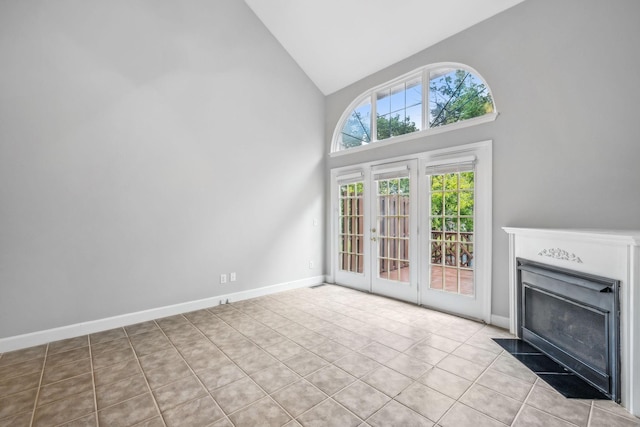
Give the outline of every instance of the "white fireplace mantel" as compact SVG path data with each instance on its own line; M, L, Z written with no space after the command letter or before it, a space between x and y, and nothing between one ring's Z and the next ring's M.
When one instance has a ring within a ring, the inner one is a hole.
M588 230L566 229L545 229L502 227L509 235L509 317L510 333L517 335L516 322L518 311L516 290L517 280L516 258L522 258L577 271L619 280L621 284L620 290L621 396L621 404L634 415L640 416L640 230Z

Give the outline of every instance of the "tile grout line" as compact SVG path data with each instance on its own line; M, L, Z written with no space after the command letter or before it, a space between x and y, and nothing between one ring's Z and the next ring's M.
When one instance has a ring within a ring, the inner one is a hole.
M296 420L316 408L327 401L330 400L338 405L357 418L360 422L360 424L366 422L365 420L360 417L352 411L346 407L340 402L336 400L332 397L327 397L329 398L325 399L318 403L314 405L294 418L292 419L301 424Z
M427 332L428 332L428 335L418 340L412 345L404 351L400 352L400 354L405 354L406 356L405 352L416 346L425 341L430 336L434 334L432 331L421 328L418 328ZM463 342L459 344L456 348L457 348L466 343L466 342L477 334L485 328L480 328L475 332L468 338ZM391 400L381 408L377 411L376 412L376 413L380 411L383 408L388 405L391 401L392 400L397 402L401 404L406 407L407 406L394 399L398 396L397 395L395 397L391 398ZM412 340L412 338L404 336L400 334L398 334L385 328L381 328L387 331L403 337ZM412 383L407 386L403 391L407 388L416 383L416 382L420 383L417 380L412 378ZM494 360L483 372L484 373L497 359L497 355L494 359ZM411 324L400 322L394 319L392 319L390 320L396 321L405 325L411 326ZM386 345L378 341L372 338L373 341L383 345ZM429 370L434 368L438 364L434 364ZM474 384L477 380L482 374L482 373L475 379ZM397 372L399 372L394 369L389 367L386 367L393 370ZM440 418L441 420L446 414L446 413ZM449 356L452 352L447 352ZM387 318L388 317L382 316L379 317ZM353 318L353 317L346 315L349 317ZM387 365L383 364L381 365L385 366ZM403 392L401 391L398 395ZM478 348L474 346L472 346L475 348ZM372 417L375 413L371 415ZM449 408L448 412L451 408ZM422 414L418 414L421 415L422 417ZM359 319L354 319L357 320ZM443 337L446 338L448 337Z
M45 353L42 364L41 372L35 399L32 412L30 421L29 426L32 427L35 420L35 415L37 408L37 403L40 395L45 367L49 349L49 342L46 345Z
M536 379L533 384L523 403L514 420L515 421L525 407L534 390L539 383L545 383L543 379L541 378L534 372ZM535 406L531 405L531 407L548 415L556 419L569 424L579 427L574 423L551 413L543 409L541 409ZM595 402L592 399L590 405L590 414L592 410L591 408ZM540 387L544 389L544 386L540 386ZM588 420L589 422L590 417L589 415ZM570 399L564 398L568 400ZM556 392L555 390L552 391Z
M536 374L536 378L537 377L528 393L523 402L520 409L516 415L512 424L513 425L521 414L522 412L525 408L527 402L532 394L537 382L540 380Z
M352 384L350 384L346 386L342 389L330 396L322 390L318 389L322 393L326 396L326 398L309 408L300 414L296 417L295 417L288 411L274 398L268 393L258 384L247 374L247 375L251 380L255 384L267 395L265 397L268 397L280 407L291 419L292 420L297 422L297 418L298 418L330 399L331 400L336 403L355 416L359 420L363 422L365 421L347 408L340 404L340 402L336 401L332 396L336 394L340 391L346 388L351 385ZM286 385L275 391L273 392L275 393L287 387L296 382L303 380L310 384L316 388L317 388L314 384L309 381L306 377L315 373L328 366L336 366L332 364L334 362L328 362L328 365L325 365L313 371L308 373L304 376L293 370L291 371L294 372L301 377L297 380L292 383ZM253 342L250 338L245 335L240 331L228 323L227 322L226 320L221 318L222 321L232 328L237 331L248 339ZM248 407L255 402L245 406L244 407L237 410L230 414L229 415L229 416L234 414ZM289 370L290 368L284 362L276 358L276 359L280 363L287 367ZM306 326L302 325L294 320L293 320L287 318L289 321L297 324L304 327ZM304 349L312 354L316 354L304 346L300 346ZM238 311L242 313L243 314L248 315L240 310L236 309ZM293 356L285 360L289 360L295 357L296 356ZM264 325L265 324L259 321L260 320L255 319L257 321ZM285 338L287 338L291 341L296 342L285 336ZM240 369L244 372L246 373L242 368L238 367ZM257 345L262 349L264 350L262 346ZM358 381L358 377L354 383ZM263 398L259 399L258 400L258 401L263 399L264 397ZM250 316L247 317L251 317L253 320L254 318ZM338 369L340 369L339 366ZM311 331L314 332L316 331ZM317 356L320 357L322 356Z
M163 328L156 322L157 326L165 337L169 342L174 350L178 353L180 357L185 363L193 376L206 393L216 404L220 409L226 419L233 425L229 417L223 409L222 409L209 390L204 384L180 351L168 336ZM189 324L194 326L201 335L215 346L235 365L235 362L229 358L227 354L225 353L202 332L200 328L191 322L184 314L180 314ZM155 397L151 391L154 402L159 411L164 423L164 415L160 410L156 402ZM199 399L198 397L195 398L177 405L176 408ZM182 379L178 379L166 385L170 385ZM218 419L213 422L219 421ZM145 379L146 381L146 374Z
M288 423L297 419L288 411L274 398L261 386L255 382L255 380L232 360L231 360L240 370L244 372L251 381L265 393L265 397L263 397L254 402L239 409L227 415L225 412L225 414L231 423L232 425L236 425L231 421L230 416L246 408L260 400L261 400L267 397L272 401L286 413L291 419ZM305 378L295 371L290 370L301 377L297 380L280 388L280 389L273 391L275 393ZM244 336L249 339L253 344L253 340L245 335L240 331L234 327L225 320L216 315L222 321L229 326ZM290 369L283 361L275 357L269 353L262 347L255 343L254 343L260 347L264 351L272 357L273 357L280 363L289 369ZM219 349L224 353L226 357L231 358L223 351L225 350ZM291 358L285 359L287 360L291 359L296 356L292 356ZM285 336L285 337L291 341L291 339ZM242 310L235 309L239 312ZM276 329L270 328L274 331ZM326 400L324 398L323 402ZM283 336L285 335L279 334ZM259 323L263 324L262 322ZM296 323L298 322L293 322ZM264 368L267 369L269 368ZM223 412L224 414L224 409Z
M295 421L297 417L295 417L274 398L260 385L245 371L232 360L231 359L224 351L224 350L220 349L220 351L224 353L227 358L242 371L246 374L249 379L258 387L259 387L261 391L265 393L265 396L261 398L256 401L249 404L227 415L225 411L223 409L223 412L228 419L231 424L235 424L231 421L230 416L238 412L247 408L253 404L267 397L272 401L286 413L286 414L292 419L286 423L288 423L291 421ZM274 391L273 393L275 393L299 381L304 380L305 380L311 384L315 387L316 386L309 382L306 378L290 368L281 360L275 357L269 353L261 346L256 343L253 342L253 340L245 335L240 331L227 322L226 320L221 318L213 313L211 314L213 314L223 322L235 330L239 333L246 337L253 343L258 346L264 351L280 363L289 369L300 377L299 379L289 384L285 385L279 389ZM315 405L311 408L309 410L323 402L325 401L330 397L327 397L327 399L324 399L316 405ZM307 375L310 375L318 371L319 369L317 370L312 372ZM325 396L329 396L321 390L320 390ZM257 321L264 325L265 324L259 321L260 320L255 319ZM296 356L292 356L291 358L285 359L287 360L291 359ZM212 395L211 397L215 402L215 397L214 399ZM240 312L241 312L241 310L235 309L236 310ZM207 336L206 338L210 341L211 341ZM297 322L293 321L291 322L293 322L297 324ZM271 328L271 329L275 331L275 329ZM309 350L305 348L305 350L309 351ZM216 344L212 342L212 344L214 344L215 345ZM320 368L321 370L324 366ZM253 319L253 317L249 316L250 317ZM283 336L285 335L279 334ZM288 340L292 341L291 339ZM264 368L267 369L269 368Z
M345 407L338 401L334 399L334 396L349 387L358 382L360 382L366 385L371 387L375 390L380 392L386 396L390 397L390 400L368 417L367 419L371 417L381 410L393 401L395 401L395 398L405 390L412 385L418 381L410 377L412 382L402 389L403 390L396 394L396 396L392 397L379 390L362 380L363 377L372 372L376 370L375 368L369 372L364 374L361 378L354 377L357 379L355 381L349 384L333 393L333 394L329 395L326 393L324 394L328 396L328 399L326 399L313 406L303 413L298 416L300 417L305 413L310 411L324 402L329 399L335 402L349 412L356 416L360 421L366 422L366 421ZM344 357L349 357L346 355L332 362L326 361L330 364L324 366L313 372L308 373L307 375L303 377L306 381L313 385L306 377L315 373L327 367L328 366L332 366L343 371L340 367L335 365L334 362L340 360ZM416 342L411 346L407 350L411 348L424 340L428 337L424 337ZM356 354L360 354L365 357L368 357L361 353L357 350L353 350L350 348L348 348ZM329 337L325 336L320 334L331 341L343 345ZM389 367L384 364L379 364L383 367L386 367L397 372L397 371ZM349 330L350 329L342 328L348 331L363 336L363 335L357 333ZM306 350L310 351L315 354L313 351L303 346ZM360 349L363 348L370 344L364 344ZM371 338L372 342L379 342ZM379 343L379 344L387 346L385 344ZM399 352L400 354L404 354L404 352ZM321 358L323 356L317 355ZM398 403L403 404L400 402L396 401ZM318 318L322 321L323 319ZM371 339L367 337L366 337L364 338ZM332 309L328 311L333 311ZM404 338L411 339L406 337ZM434 367L432 366L431 370ZM319 332L313 331L317 333ZM399 372L399 373L403 375L403 374ZM298 322L293 321L296 323ZM428 334L431 335L431 333ZM407 405L402 405L405 406Z
M474 379L466 390L456 399L454 399L455 401L439 419L434 422L437 424L441 421L450 413L452 409L455 405L455 403L459 403L468 407L496 421L500 422L502 421L498 420L491 416L475 409L467 405L460 401L465 395L469 393L470 389L475 385L478 384L478 380L493 366L504 351L504 349L500 354L496 355L496 356L492 362ZM465 360L467 359L462 358ZM454 373L449 372L452 374ZM451 354L453 353L448 353Z
M595 410L603 411L610 415L621 418L626 419L630 419L635 422L640 426L640 417L637 417L625 410L625 414L620 414L603 407L598 407L596 404L596 400L592 401L594 411Z
M91 373L92 383L93 395L95 412L95 416L96 426L99 427L100 423L99 422L98 415L97 394L95 380L95 374L93 362L93 350L92 345L91 334L88 334L89 356Z
M162 413L157 403L152 390L146 376L145 372L142 367L139 358L132 341L130 336L125 327L121 329L123 329L135 358L138 367L144 380L148 390L151 398L158 413L160 419L165 427L167 426ZM161 331L161 329L154 318L153 322ZM153 419L153 417L141 421L138 424L148 420ZM128 401L139 396L135 396L131 398L124 401Z
M293 420L296 419L284 408L268 393L258 384L255 381L250 375L239 366L235 362L226 352L217 345L205 334L201 330L198 326L192 323L190 319L186 319L195 327L220 351L224 354L227 359L245 374L265 395L259 399L228 414L222 409L208 388L204 387L212 398L220 408L228 421L233 425L236 425L231 421L230 416L238 412L267 397L279 407ZM230 324L227 321L208 309L204 309L207 311L231 328L252 342L254 341ZM218 388L222 388L241 380L239 379L230 383ZM245 315L246 314L235 308L233 309ZM275 359L280 363L284 364L283 362L276 358ZM264 348L255 343L254 344L259 346L264 352ZM274 356L265 351L268 354L272 357ZM282 389L289 385L286 385L281 388ZM200 382L199 377L198 380Z
M411 378L412 382L405 387L381 407L368 417L367 419L369 419L393 402L395 402L405 407L428 420L431 421L429 418L419 413L401 402L396 400L396 398L414 384L418 383L424 385L416 379ZM369 384L364 381L363 382L369 385L377 390L376 388ZM379 391L387 396L389 396L380 390ZM430 370L435 368L435 364ZM366 373L363 377L367 375Z
M524 409L525 409L526 403L533 391L539 378L536 378L536 379L531 386L527 394L522 402L522 403L511 424L512 425L514 424ZM505 350L503 351L508 354L510 354ZM514 378L516 377L511 377Z
M435 421L436 425L446 417L446 416L452 409L455 405L455 403L459 403L463 405L465 404L459 401L473 386L473 385L477 384L482 375L490 369L492 365L496 362L503 351L494 356L494 358L490 364L471 382L471 384L458 398L454 399L453 398L454 402L445 412L439 419ZM468 341L480 333L484 329L486 325L485 325L479 329L463 342L460 343L456 348L449 352L447 352L447 355L455 355L452 353L463 345L468 345L473 347L477 349L484 350L484 349L471 345L473 344L468 344ZM413 382L417 382L439 393L444 394L439 391L432 388L425 384L423 384L416 379ZM407 351L416 346L420 343L427 340L426 339L429 337L425 337L413 346L406 350ZM427 372L437 367L438 363L442 360L448 356L444 356L439 362L434 364ZM467 379L460 376L449 371L445 370L447 372L458 377L466 380ZM428 336L435 335L441 336L434 332L430 332ZM467 359L457 356L462 359L467 360ZM438 350L443 351L442 350L435 348ZM445 396L449 397L451 396L447 396L445 393ZM456 339L452 341L457 341ZM397 402L402 403L403 402ZM443 337L446 338L448 337ZM452 338L447 338L450 339ZM441 369L443 368L438 368ZM492 418L494 417L489 417Z
M592 417L594 410L595 401L591 401L591 403L588 417L587 422L587 427L588 427L591 425Z
M362 383L370 386L369 384L362 380L363 377L374 371L380 368L376 368L363 375L362 377L356 379L356 381L346 386L332 394L329 398L343 408L354 415L360 420L367 422L355 414L347 408L343 406L340 402L332 398L341 391L347 388L357 382L361 382ZM409 387L419 381L415 379L411 378L412 382L409 384L400 392L396 396L389 398L391 399L367 418L368 419L370 418L381 410L388 405L393 401L394 401L404 406L413 411L413 409L409 408L405 405L394 399L396 397ZM401 354L406 354L387 346L386 344L381 343L375 339L371 338L349 329L343 328L347 331L362 336L371 341L367 344L363 345L360 349L366 347L374 342L397 351ZM404 350L406 351L412 348L422 342L426 340L433 333L427 330L428 335L418 340L412 345ZM299 416L301 416L305 413L310 411L314 408L320 405L323 401L314 406ZM398 372L392 368L389 367L382 363L380 363L381 367L386 367L396 372ZM353 350L355 354L359 354L365 357L368 357L358 351L360 350ZM334 362L330 362L330 366L331 365L339 369L341 369L340 367L335 365ZM395 333L384 328L380 328L391 333ZM397 334L407 339L413 340L411 338L407 337ZM346 317L352 318L350 319L359 320L347 315ZM329 337L325 337L332 341L337 342ZM340 327L342 327L338 325L332 322L333 325ZM336 311L332 310L325 308L326 310L331 311ZM379 391L374 386L373 389ZM431 369L436 366L434 364ZM421 414L419 414L416 412L419 415L425 417ZM341 360L342 358L335 360ZM384 392L381 392L387 396ZM314 302L309 302L312 304ZM399 372L402 376L403 374ZM394 356L394 358L396 357L398 356ZM311 373L307 375L311 375ZM324 319L319 319L322 320ZM346 357L348 356L343 356Z
M271 395L258 384L255 381L248 372L247 372L239 366L237 364L227 353L216 344L205 334L202 331L198 326L189 319L184 316L188 322L196 328L200 332L203 337L214 345L218 350L222 352L227 359L240 370L259 388L265 393L265 396L243 407L238 409L227 415L223 409L222 411L227 419L231 422L229 417L234 414L250 406L258 401L268 397L278 405L288 415L293 419L295 419L291 414L276 401L271 396ZM221 318L207 308L203 309L210 313L228 326L236 331L254 344L261 348L264 352L264 347L263 347L256 343L249 337L232 325L228 323L225 319ZM215 402L219 405L208 389L201 381L197 374L193 370L190 365L182 355L182 354L172 341L169 339L174 346L193 374L196 378L199 383L207 392ZM272 357L279 363L280 363L286 367L287 366L283 362L267 352L265 353ZM234 308L234 310L244 315L250 316L240 310ZM220 388L224 387L235 382L240 381L240 379L232 382L221 387ZM291 384L288 384L275 391L276 392L286 387ZM301 375L299 380L304 379ZM256 319L255 320L264 325L264 324ZM249 355L245 355L240 358L248 356ZM269 369L266 368L262 370ZM297 376L299 374L296 372Z

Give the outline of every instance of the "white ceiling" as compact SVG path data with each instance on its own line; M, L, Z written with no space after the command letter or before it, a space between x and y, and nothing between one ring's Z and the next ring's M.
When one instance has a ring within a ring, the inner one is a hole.
M248 5L305 72L325 95L332 93L358 80L397 62L471 26L519 3L524 0L358 0L244 0Z

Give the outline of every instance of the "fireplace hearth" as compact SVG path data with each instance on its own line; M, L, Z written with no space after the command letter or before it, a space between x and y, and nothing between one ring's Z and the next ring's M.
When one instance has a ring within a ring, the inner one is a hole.
M520 308L517 323L518 335L526 342L556 362L594 387L612 400L620 403L619 286L619 281L518 258L517 262L518 276L518 304ZM555 381L575 381L571 376L561 375L551 379Z
M539 350L526 342L519 339L494 338L493 340L510 354L518 360L562 395L568 398L595 400L609 400L612 398L607 395L565 367L561 365Z

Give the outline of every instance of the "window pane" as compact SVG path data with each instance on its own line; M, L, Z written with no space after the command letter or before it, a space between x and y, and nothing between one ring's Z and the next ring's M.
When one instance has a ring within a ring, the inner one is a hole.
M408 123L414 125L417 131L422 129L422 78L419 77L406 83L406 111L405 116Z
M350 112L345 112L346 119L337 125L335 134L337 138L331 148L336 151L352 148L434 127L443 126L495 112L492 96L485 82L477 75L462 66L440 67L426 66L415 71L412 77L400 82L396 80L379 89L371 90L359 98L360 104ZM373 132L375 126L377 131Z
M404 110L406 105L405 100L405 83L395 86L390 89L390 112L394 114L399 114L400 116L404 116Z
M441 190L443 189L443 184L444 176L442 175L434 175L432 176L431 177L431 185L432 191Z
M458 230L458 220L455 218L445 218L445 231L449 231L453 232ZM450 235L455 236L455 232Z
M474 195L473 172L463 172L431 176L431 184L430 249L431 280L430 288L467 295L474 295L474 279L473 275L474 263Z
M440 69L430 73L429 90L429 127L435 127L445 125L472 118L493 112L493 103L491 95L483 81L469 71L461 69Z
M458 250L457 243L453 242L452 242L445 242L445 264L451 266L457 266L457 261L458 255L457 248Z
M381 140L396 136L414 132L422 128L422 87L421 78L417 77L376 93L377 123L377 139Z
M462 191L459 193L460 199L459 205L460 207L460 216L469 216L473 215L474 209L474 197L473 192L469 191Z
M346 149L362 145L371 142L371 104L369 100L367 100L355 109L353 111L345 123L342 130L342 138L341 149Z
M407 107L418 105L422 104L422 77L417 77L417 78L407 81L406 86L406 103Z
M440 266L432 266L431 269L431 277L430 288L433 289L437 289L442 290L443 288L443 268Z
M456 293L459 291L458 284L458 270L455 268L444 268L444 290L450 292Z
M388 114L382 116L378 115L377 120L377 140L382 140L390 138L392 136L391 131L391 124L392 120L390 115Z
M473 189L474 187L474 174L473 170L468 172L461 172L460 175L460 189L462 190Z
M467 268L472 268L474 263L473 258L473 244L460 243L460 266Z
M409 194L410 187L409 186L409 178L401 178L399 181L399 194L405 194L405 195Z
M381 91L376 94L376 111L378 116L385 115L389 114L391 112L390 103L390 89L385 90Z
M363 199L362 190L364 183L362 181L348 184L340 185L340 190L339 203L340 209L338 243L339 258L340 270L350 272L360 272L360 268L358 262L364 251L363 238L363 216L357 214L362 208Z
M443 194L442 192L438 192L436 193L432 193L431 196L431 214L435 216L436 215L441 215L442 213L442 208Z
M444 175L444 185L446 190L457 190L458 186L458 174L456 173L452 173L450 174Z
M389 193L393 195L398 194L399 186L399 180L397 179L393 179L389 180Z
M407 106L405 119L408 127L413 128L417 131L423 129L421 124L422 120L422 104L410 107Z
M443 245L441 241L432 241L431 244L431 264L435 264L439 265L442 264L443 259L442 256Z
M458 211L458 193L454 192L446 192L445 195L445 215L452 216L457 215Z

